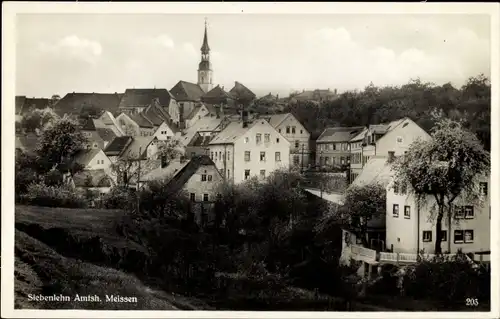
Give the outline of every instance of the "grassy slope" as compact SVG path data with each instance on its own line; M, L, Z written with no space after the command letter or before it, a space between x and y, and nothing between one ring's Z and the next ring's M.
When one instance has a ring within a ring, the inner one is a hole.
M120 211L102 210L92 210L49 208L29 206L16 206L16 238L15 303L17 308L96 309L124 310L128 309L161 310L186 309L200 309L198 305L194 306L189 300L183 297L154 290L146 286L134 276L115 269L95 265L77 258L65 256L48 245L20 230L29 227L36 226L38 233L40 228L44 230L63 229L68 232L78 240L85 240L98 237L105 246L113 249L136 250L144 250L144 248L119 236L114 229L114 222ZM27 300L28 294L39 294L50 295L54 293L72 296L76 294L85 295L97 294L103 298L105 294L110 294L126 296L134 296L138 298L138 304L94 303L40 303Z

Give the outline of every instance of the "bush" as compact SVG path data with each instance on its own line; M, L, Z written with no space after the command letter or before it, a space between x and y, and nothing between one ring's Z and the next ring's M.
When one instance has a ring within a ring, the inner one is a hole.
M37 183L32 183L28 185L26 194L21 195L21 202L24 204L39 206L55 207L78 208L84 208L87 206L87 202L85 198L74 190L66 186L49 186L42 182Z
M109 209L130 209L135 201L135 192L125 187L117 186L119 187L113 187L110 192L103 196L102 201L102 207Z

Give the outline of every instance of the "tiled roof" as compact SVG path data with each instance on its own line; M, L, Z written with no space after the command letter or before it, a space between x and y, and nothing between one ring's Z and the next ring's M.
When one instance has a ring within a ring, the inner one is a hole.
M187 160L182 162L179 160L174 160L170 162L168 166L164 167L159 167L145 174L141 177L141 181L162 180L166 178L171 178L181 169L189 163Z
M116 138L117 136L114 131L108 128L102 128L98 127L100 128L96 128L97 134L105 141L109 142Z
M105 93L68 93L54 105L54 109L56 113L60 116L65 114L79 115L84 107L92 106L102 110L107 111L114 112L118 110L118 106L120 101L121 95L116 93L109 94Z
M403 122L406 118L403 118L383 124L376 124L370 125L362 131L353 137L352 137L351 141L359 141L363 139L370 130L372 133L379 134L383 135L397 127L397 126Z
M164 122L169 122L172 120L171 119L168 113L159 105L158 105L157 101L153 101L142 113L146 118L156 126L160 125Z
M119 136L112 140L106 148L105 147L104 153L108 156L119 156L126 148L132 141L134 139L130 136Z
M101 150L102 149L90 149L86 150L83 150L79 152L75 155L74 162L85 166L89 164L92 160Z
M199 85L192 83L184 81L180 81L169 91L174 97L177 101L200 101L202 96L205 94Z
M387 161L387 157L372 157L363 168L361 172L353 182L352 185L357 186L364 186L373 183L378 182L385 186L387 186L390 181L392 177L392 173L391 166Z
M128 145L120 156L121 157L125 158L127 157L136 159L138 158L145 159L145 157L147 153L147 148L150 144L157 137L151 136L147 137L133 137L133 138L132 142Z
M85 170L78 173L73 177L73 182L74 180L75 187L111 187L112 185L111 179L102 168L98 170Z
M223 89L220 85L218 85L202 96L202 99L209 98L231 98L230 94Z
M140 126L138 127L147 128L153 128L154 126L152 122L144 116L144 115L142 112L137 114L133 114L129 116L131 120L132 120Z
M184 145L187 145L192 140L194 136L197 132L206 131L214 131L218 129L222 123L222 119L214 117L207 116L203 117L194 123L194 125L185 131L185 134L180 142Z
M294 116L290 113L283 113L281 114L274 114L269 117L269 123L275 128L280 124L290 115Z
M338 127L326 128L318 138L316 142L349 142L352 138L365 128L362 126L358 126L356 127Z
M152 171L149 175L151 179L156 174L160 176L168 177L173 172L173 176L167 186L168 190L173 193L178 191L182 189L186 183L196 172L200 167L205 166L215 166L214 162L206 155L197 155L199 156L194 156L184 165L176 170L168 170L162 169L169 172L162 174L161 169ZM217 169L215 174L220 174Z
M127 89L123 95L119 103L119 108L134 107L145 107L151 104L154 99L158 99L159 104L163 106L169 106L170 102L173 97L167 89L154 89Z
M229 123L226 128L219 133L210 143L210 145L221 144L229 144L233 143L240 137L250 129L257 122L249 123L247 127L243 127L242 122L240 121L235 121Z
M207 135L201 135L198 133L196 133L192 140L188 143L188 146L198 147L199 146L204 146L208 145L211 140L213 136Z
M229 92L233 97L238 98L251 99L255 98L256 95L249 89L241 83L237 81L235 81L235 85L234 86Z
M87 119L82 126L81 130L88 131L95 131L96 129L93 119Z

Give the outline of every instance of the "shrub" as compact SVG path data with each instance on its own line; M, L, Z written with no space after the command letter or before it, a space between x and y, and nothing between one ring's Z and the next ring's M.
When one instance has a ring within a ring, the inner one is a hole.
M84 208L87 206L87 202L83 196L67 186L49 186L42 182L37 183L32 183L28 185L26 194L21 195L21 202L25 204L40 206L75 208Z
M102 207L109 209L130 209L135 201L135 193L131 190L125 187L117 186L119 187L113 187L110 192L103 196L102 201Z

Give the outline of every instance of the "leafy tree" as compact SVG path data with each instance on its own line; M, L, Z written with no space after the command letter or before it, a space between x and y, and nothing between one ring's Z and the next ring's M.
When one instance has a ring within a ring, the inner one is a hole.
M56 121L53 125L44 130L35 151L41 159L46 161L52 166L64 166L71 161L73 157L78 151L82 150L87 142L86 138L80 131L76 122L66 117Z
M364 246L369 247L367 238L369 225L369 221L384 218L386 211L386 189L381 183L371 183L371 184L360 186L352 186L347 189L343 199L343 204L337 205L330 205L328 213L323 217L319 226L319 231L325 231L339 225L343 225L356 234L356 237L361 239Z
M411 186L409 190L415 197L419 205L427 204L430 196L432 198L431 215L436 220L436 233L435 254L441 253L442 229L442 221L446 216L450 222L453 217L453 207L455 200L460 197L464 198L470 203L480 203L483 197L479 188L478 179L489 175L490 167L490 155L482 146L479 140L474 134L467 130L458 122L443 118L439 118L433 130L431 139L427 141L417 140L411 145L406 155L398 158L394 164L395 178L394 184L402 185L407 184ZM438 214L433 214L436 209Z
M54 124L59 117L51 108L47 108L43 109L32 109L31 111L24 115L21 121L21 128L27 132L36 132L42 130L46 128L50 125Z
M160 159L166 164L175 159L181 157L184 153L184 148L179 139L173 139L162 141L157 141L158 150L156 155Z

